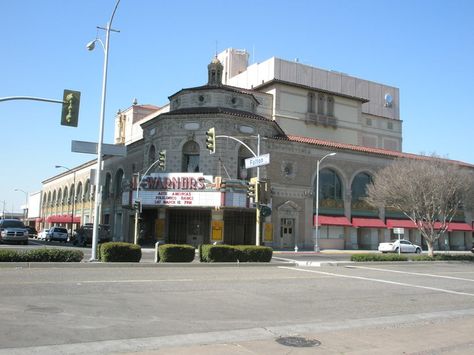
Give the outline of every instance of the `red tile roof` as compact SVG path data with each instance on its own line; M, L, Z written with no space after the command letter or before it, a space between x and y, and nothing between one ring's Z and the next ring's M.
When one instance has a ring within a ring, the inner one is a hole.
M357 152L372 154L396 158L405 158L425 160L433 159L429 156L407 153L379 148L375 148L355 145L351 144L334 142L320 139L291 135L275 137L275 139L308 144L320 146L325 148L345 150L349 150ZM474 168L474 165L460 161L445 159L440 159L466 167Z

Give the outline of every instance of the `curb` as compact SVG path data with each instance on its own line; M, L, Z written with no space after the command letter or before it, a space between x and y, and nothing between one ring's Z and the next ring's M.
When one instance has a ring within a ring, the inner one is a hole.
M126 268L130 267L139 268L159 268L182 267L261 267L295 266L297 263L287 262L252 263L229 263L202 263L198 262L184 263L156 263L152 262L140 263L116 262L118 263L88 262L0 262L0 269L20 269L43 268Z

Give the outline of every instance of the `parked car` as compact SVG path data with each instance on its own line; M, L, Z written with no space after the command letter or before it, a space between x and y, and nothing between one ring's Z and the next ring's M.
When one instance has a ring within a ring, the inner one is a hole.
M68 238L68 232L66 228L62 227L51 227L46 237L47 242L48 241L53 241L55 240L63 242L67 242Z
M71 242L72 240L73 245L86 246L89 244L92 244L93 224L91 223L87 223L75 230ZM101 243L108 242L112 240L110 230L110 226L106 224L100 224L99 227L98 242Z
M46 240L47 236L49 232L49 229L43 229L38 233L37 238L37 239L42 240Z
M384 243L380 243L378 247L378 251L381 251L383 253L392 252L396 252L398 253L400 247L400 252L405 253L415 253L419 254L422 250L420 246L414 244L407 240L402 239L398 240L399 239L394 239L389 242Z
M26 226L26 228L28 231L29 237L32 238L37 238L37 232L35 228L30 226Z
M24 244L28 244L28 231L25 226L20 220L14 219L0 219L0 242L10 242Z

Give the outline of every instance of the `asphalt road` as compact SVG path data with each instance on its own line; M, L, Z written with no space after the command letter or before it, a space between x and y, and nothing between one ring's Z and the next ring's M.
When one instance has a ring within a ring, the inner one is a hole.
M469 354L474 346L470 330L474 329L474 266L469 263L404 263L400 264L351 264L329 267L260 266L208 267L198 266L176 267L105 267L95 264L80 268L16 268L12 267L0 268L0 305L0 354L100 354L134 352L169 354L174 349L181 349L179 354L250 354L280 353L313 354L317 349L298 349L274 343L285 336L318 337L325 340L318 348L321 353L390 353L389 342L398 344L397 352L434 354L430 340L430 331L437 326L445 336L443 353ZM239 353L208 348L240 343ZM404 330L408 333L399 342L390 335ZM387 342L380 340L382 330L386 330ZM244 351L259 343L261 350ZM331 343L331 335L340 340ZM432 341L440 340L438 333ZM331 350L328 344L335 344Z

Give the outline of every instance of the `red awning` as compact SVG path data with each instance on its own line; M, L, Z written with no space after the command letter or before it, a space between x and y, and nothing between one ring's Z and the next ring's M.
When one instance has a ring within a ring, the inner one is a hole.
M46 218L46 222L51 223L71 223L72 216L70 215L52 215L47 217ZM73 223L80 223L80 217L77 217L77 216L73 218Z
M344 226L353 226L350 222L346 217L342 216L323 216L319 215L318 218L319 225ZM314 216L314 218L313 225L316 226L316 216Z
M458 222L452 222L448 224L448 231L473 231L473 228L466 223Z
M387 227L391 229L395 228L399 228L416 229L417 227L415 223L408 219L403 219L399 220L395 219L387 219L386 222Z
M365 218L353 217L352 220L352 224L354 227L369 228L387 228L387 225L381 220L377 218Z

